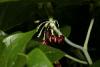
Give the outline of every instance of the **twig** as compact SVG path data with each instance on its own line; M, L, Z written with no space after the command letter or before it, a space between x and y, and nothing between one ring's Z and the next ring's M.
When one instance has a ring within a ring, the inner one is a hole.
M65 54L65 58L66 57L72 60L82 64L89 64L85 61L81 61L83 60L78 59L67 54Z
M72 42L66 37L65 38L65 42L69 44L69 45L79 49L82 50L83 48L83 47L76 44ZM58 35L64 35L60 32L59 28L58 30L56 26L53 27L53 28L56 33L58 33Z
M91 31L93 26L94 20L94 18L93 18L90 23L88 30L86 37L84 44L84 49L86 49L87 51L88 47L88 43Z
M90 65L92 64L92 59L91 59L89 54L86 48L87 48L88 43L90 34L94 21L94 19L92 19L90 24L86 38L84 45L84 47L83 47L72 42L66 37L65 38L65 42L69 44L69 45L79 49L82 50L87 60ZM58 32L58 35L62 35L62 34L58 28L57 30L57 26L56 28L55 24L52 24L51 28L52 27L57 34ZM75 59L71 57L69 58L75 61ZM78 59L77 61L81 63L82 62ZM70 56L66 55L64 56L68 57Z
M88 50L88 44L90 35L93 25L94 22L94 18L92 18L89 26L86 38L84 43L83 52L86 57L89 64L91 65L93 63L92 60L89 55Z

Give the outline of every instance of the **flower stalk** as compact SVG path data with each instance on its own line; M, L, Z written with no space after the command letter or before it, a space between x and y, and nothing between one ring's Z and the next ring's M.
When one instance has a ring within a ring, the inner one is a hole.
M65 57L66 57L72 60L83 64L87 64L91 65L92 64L92 60L88 52L88 43L91 31L93 26L94 21L94 17L93 20L92 18L87 32L86 38L84 44L84 46L81 46L71 41L66 37L64 35L64 39L67 44L71 46L81 50L84 54L86 58L87 61L84 61L77 58L71 56L66 53L65 52ZM54 30L58 35L63 35L61 31L57 28L56 23L58 24L58 28L59 26L58 21L53 19L54 18L49 18L49 20L44 22L39 25L37 29L39 29L41 25L42 27L43 23L44 25L41 30L38 36L39 38L44 28L49 28L47 27L51 28L51 31L52 35Z
M66 37L65 38L65 42L69 44L69 45L79 49L82 50L87 60L87 61L89 64L90 66L92 63L92 59L91 59L87 49L89 39L90 33L91 32L94 21L94 19L92 19L90 23L90 24L86 38L85 42L83 47L79 45L78 45L75 43L74 43L71 41ZM62 35L61 31L58 29L57 28L53 23L51 27L53 28L53 29L58 35ZM80 63L84 63L83 64L87 62L81 61L78 59L72 57L68 55L65 55L65 57L67 57L71 59Z

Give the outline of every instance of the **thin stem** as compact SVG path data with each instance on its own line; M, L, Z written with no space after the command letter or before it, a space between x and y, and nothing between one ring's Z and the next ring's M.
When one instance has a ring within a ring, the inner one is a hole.
M72 60L83 64L87 64L87 62L85 61L81 61L83 60L78 59L67 54L65 54L65 58L66 57Z
M94 18L93 18L90 23L87 34L84 44L84 49L88 50L86 49L88 49L88 44L91 31L93 26L94 20Z
M87 50L85 49L82 50L84 54L85 55L87 60L89 64L90 65L94 64L93 63L91 58Z
M41 37L39 36L41 35L44 28L44 26L43 26L37 37Z
M38 26L37 27L37 32L41 26L47 22L44 22L42 23Z
M87 60L90 65L92 64L92 61L88 53L88 51L81 46L78 45L72 42L67 38L65 36L65 42L69 44L69 45L79 49L82 50ZM54 31L60 35L62 35L62 32L61 34L60 29L59 31L55 25L53 27ZM76 60L72 58L70 58L73 60ZM78 62L80 62L79 60Z
M72 42L67 38L65 36L65 42L69 44L69 45L82 50L83 48L83 47L76 44ZM60 29L59 31L55 25L53 28L57 34L58 33L59 35L63 35L62 34L60 31Z
M69 45L79 49L82 50L87 60L90 65L92 64L92 59L91 59L89 54L86 48L87 48L87 46L90 34L94 21L94 19L92 19L88 30L85 42L83 47L72 42L67 38L65 36L65 42L69 44ZM56 25L51 23L50 25L53 30L59 35L64 35L59 31L61 30L57 29ZM66 54L65 56L71 59L80 63L83 63L83 61L78 59L74 58L73 57ZM49 23L50 22L54 22L52 20L54 19L50 19Z

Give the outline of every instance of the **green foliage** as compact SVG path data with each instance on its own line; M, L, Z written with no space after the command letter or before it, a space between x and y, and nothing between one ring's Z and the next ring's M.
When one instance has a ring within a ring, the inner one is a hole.
M61 32L67 37L70 35L71 31L71 27L67 25L65 26L60 28Z
M27 61L27 56L25 54L21 53L17 56L14 66L13 64L13 67L24 67Z
M37 48L41 49L52 63L56 61L62 59L60 58L64 57L64 51L63 53L60 49L54 48L50 46L46 45L44 45L36 41L32 40L31 40L28 45L27 47L28 49L33 48Z
M0 66L5 67L25 67L23 66L27 64L28 66L29 67L33 67L33 66L33 65L37 65L38 66L34 66L35 67L40 67L46 65L46 67L53 67L52 63L56 61L61 59L64 55L64 53L58 49L48 46L42 44L36 41L32 40L31 39L33 35L34 35L36 31L34 30L24 33L16 33L6 37L7 38L2 39L0 44L0 54L1 52L0 59ZM32 47L32 49L29 53L28 51L28 54L25 54L24 52L27 48L31 49L29 48ZM2 48L2 47L4 47L3 51Z
M7 35L6 33L1 30L0 31L0 41L4 39Z
M25 47L32 37L34 35L35 31L36 30L24 33L21 33L13 35L10 35L13 37L10 39L6 39L5 42L5 44L8 44L9 42L9 46L7 46L5 50L4 49L3 53L0 58L0 66L4 67L8 66L6 67L12 67L14 62L15 61L18 54L19 53L23 51ZM11 36L7 37L9 38ZM9 61L10 61L10 62L9 63Z
M39 48L40 49L45 53L52 63L53 62L54 62L61 59L63 56L64 58L64 52L63 52L60 50L55 48L42 45L40 45Z
M0 30L0 53L1 55L3 51L6 46L3 42L2 44L2 40L7 36L6 33Z
M28 67L53 67L53 66L46 56L45 55L40 49L36 48L35 49L31 51L28 55L28 59L27 64L28 62Z

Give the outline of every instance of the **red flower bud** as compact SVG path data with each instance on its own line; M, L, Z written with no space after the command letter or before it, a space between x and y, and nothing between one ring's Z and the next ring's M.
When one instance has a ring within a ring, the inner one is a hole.
M49 41L55 43L57 43L57 37L55 35L51 35L49 38Z
M46 40L42 40L42 44L47 45L48 43L48 41Z
M61 35L57 37L57 40L58 44L62 43L64 41L64 37L65 36Z
M56 63L55 65L54 63L54 67L62 67L60 63Z

